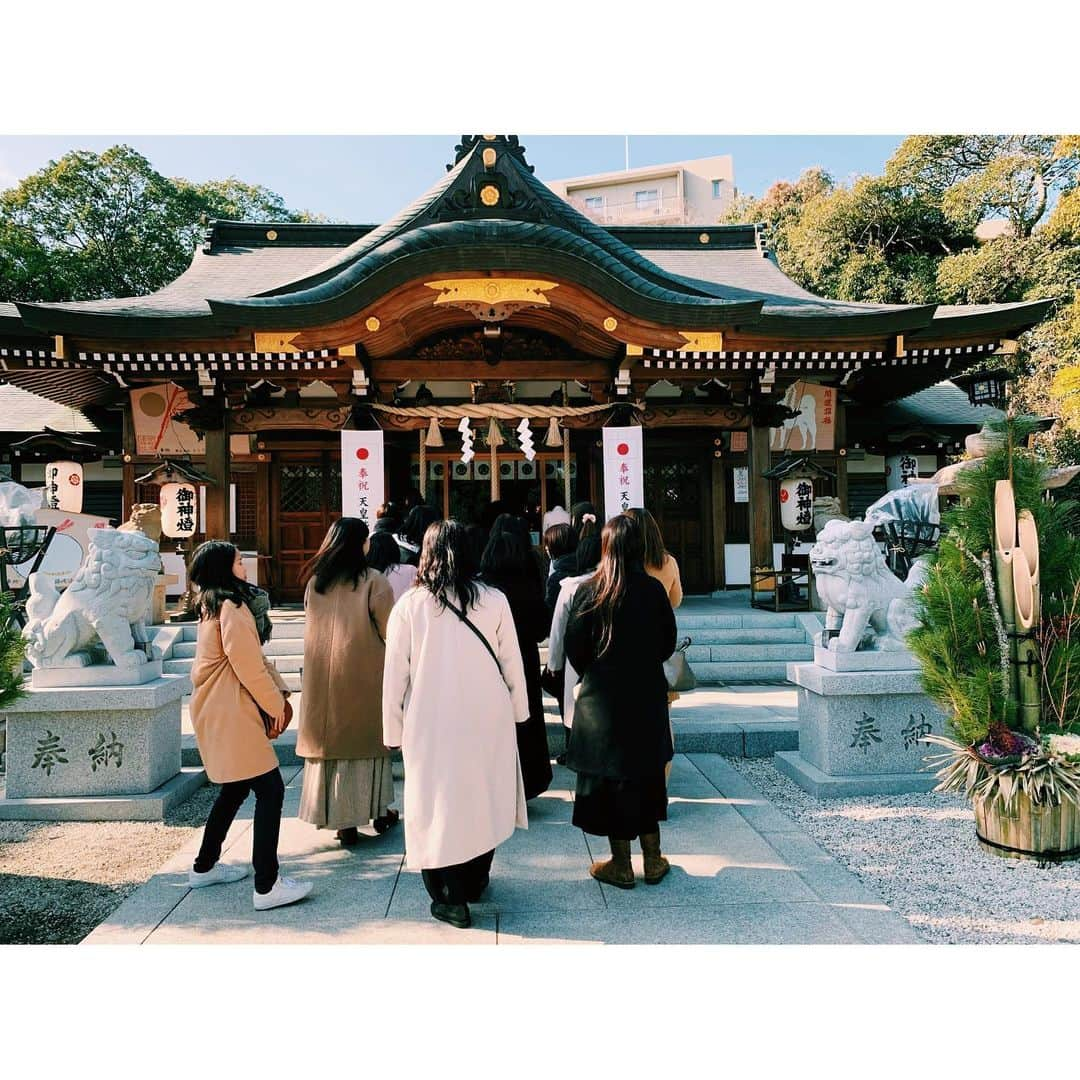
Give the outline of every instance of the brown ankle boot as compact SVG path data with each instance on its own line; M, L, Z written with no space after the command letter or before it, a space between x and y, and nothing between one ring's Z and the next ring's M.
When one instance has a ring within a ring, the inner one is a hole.
M635 879L631 862L630 841L609 837L612 858L607 861L593 863L589 871L590 875L597 880L624 889L632 889L635 885Z
M658 830L653 834L641 835L640 839L644 862L644 879L647 884L654 885L660 882L670 869L670 862L662 856L660 848L660 834Z

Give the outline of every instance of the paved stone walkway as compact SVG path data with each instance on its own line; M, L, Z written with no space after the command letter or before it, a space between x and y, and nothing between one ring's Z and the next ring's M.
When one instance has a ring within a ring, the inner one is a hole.
M553 789L530 804L530 829L517 831L496 853L487 901L472 906L474 928L463 932L432 920L420 875L404 869L402 828L367 838L353 850L341 850L330 832L320 832L296 818L302 773L296 766L282 769L288 783L280 848L284 873L315 881L314 894L298 905L262 913L252 910L252 880L194 891L187 888L186 874L199 840L197 836L85 940L89 943L373 943L386 944L717 943L774 944L915 943L921 940L915 931L716 754L678 754L670 783L669 821L662 826L663 850L674 868L663 882L652 888L640 881L640 853L634 853L639 885L629 892L602 885L587 876L591 860L606 857L606 844L570 825L573 773L557 766ZM251 858L251 802L229 834L224 861L241 864Z

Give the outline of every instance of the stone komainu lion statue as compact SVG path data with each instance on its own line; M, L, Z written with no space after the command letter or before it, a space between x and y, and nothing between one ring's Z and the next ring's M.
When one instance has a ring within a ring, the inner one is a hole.
M61 595L46 574L36 573L30 576L30 594L26 606L28 622L22 634L27 641L26 655L35 667L78 667L90 664L92 650L100 641L116 666L140 666L148 657L134 645L146 640L144 621L160 564L157 542L140 532L103 528L90 531L89 552L68 588Z
M903 648L906 634L914 624L911 598L914 587L921 582L926 568L918 559L904 583L889 570L880 548L873 538L873 525L865 522L833 519L825 524L809 555L819 595L828 606L826 627L840 627L840 634L828 643L831 650L845 652L868 648L893 650Z

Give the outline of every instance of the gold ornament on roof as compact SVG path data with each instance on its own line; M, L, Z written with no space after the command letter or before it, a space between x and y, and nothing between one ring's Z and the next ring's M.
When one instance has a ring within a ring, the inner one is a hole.
M612 332L617 329L618 323L614 317L609 316L603 320L603 328L608 332Z
M272 241L277 240L278 234L275 230L271 229L266 232L266 239Z
M699 236L700 243L705 244L709 243L710 237L707 232L702 232Z
M490 168L495 165L497 156L496 152L493 148L489 147L483 150L482 157L483 163L485 167Z
M518 309L533 306L549 306L550 302L545 293L557 287L557 283L543 280L511 278L478 278L474 279L455 279L426 282L425 286L439 292L433 304L446 304L466 310L483 322L499 322Z
M368 331L375 332L379 330L381 326L381 322L377 317L371 316L366 319L365 324Z
M489 184L483 187L480 192L480 199L485 206L492 207L498 204L499 200L499 190L495 185Z
M691 332L679 331L680 336L685 339L685 344L679 346L679 351L724 351L723 332Z

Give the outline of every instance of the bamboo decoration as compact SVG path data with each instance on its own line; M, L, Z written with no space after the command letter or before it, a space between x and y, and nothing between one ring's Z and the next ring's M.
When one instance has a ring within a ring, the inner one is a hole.
M1018 514L1017 525L1018 546L1024 552L1031 575L1034 595L1034 621L1037 625L1041 617L1041 578L1039 544L1037 528L1031 511L1025 509Z
M1009 638L1009 680L1005 689L1007 696L1014 697L1016 693L1016 681L1015 666L1016 652L1015 643L1016 621L1013 570L1014 555L1016 547L1016 517L1015 502L1011 482L1007 480L998 480L995 485L994 504L994 560L995 578L1002 615Z
M1017 636L1014 647L1017 654L1016 675L1019 725L1024 731L1033 732L1039 726L1041 707L1041 672L1033 633L1036 621L1037 600L1034 575L1031 570L1024 549L1019 547L1015 549L1012 566L1013 574L1014 606Z

